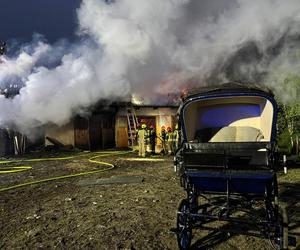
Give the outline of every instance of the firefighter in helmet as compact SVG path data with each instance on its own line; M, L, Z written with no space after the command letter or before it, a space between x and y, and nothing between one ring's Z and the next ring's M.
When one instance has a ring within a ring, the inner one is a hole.
M173 132L171 127L168 127L167 130L167 142L168 154L170 155L172 154L174 150L173 149Z
M155 149L156 137L156 133L155 129L153 125L151 125L149 131L149 138L151 149L151 154L154 155L155 153Z
M173 148L174 152L173 152L175 155L176 150L177 152L179 140L179 136L178 123L177 125L176 123L175 128L173 132Z
M138 130L138 140L139 152L139 156L144 157L146 156L146 143L145 143L147 136L147 128L146 124L142 124L141 127L142 128Z
M161 132L162 148L162 153L165 155L167 152L166 144L167 140L167 133L165 127L166 126L162 126L161 128Z

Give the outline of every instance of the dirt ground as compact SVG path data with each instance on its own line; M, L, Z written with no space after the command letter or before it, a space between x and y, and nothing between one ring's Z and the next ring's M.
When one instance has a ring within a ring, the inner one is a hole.
M172 157L149 157L141 161L134 153L103 157L99 160L115 164L115 169L104 172L21 187L12 190L0 192L0 249L177 249L176 235L172 230L176 224L176 212L178 204L185 195L173 170ZM77 158L60 161L37 162L32 164L33 168L27 171L17 173L0 175L0 188L21 183L52 177L93 170L104 167L87 161L90 155L86 155ZM192 249L271 249L267 240L250 236L234 235L208 234L204 232L196 232L192 245ZM282 195L282 200L287 206L290 222L291 231L295 234L300 234L300 205L298 201L300 197L300 169L295 168L289 171L288 175L280 177L280 188ZM94 185L98 179L111 177L113 176L137 176L143 178L143 182L126 184ZM25 157L34 158L61 156L61 153L37 153Z

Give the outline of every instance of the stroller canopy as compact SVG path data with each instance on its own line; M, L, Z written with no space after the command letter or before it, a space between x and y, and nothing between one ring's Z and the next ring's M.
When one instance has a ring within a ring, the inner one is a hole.
M189 96L185 99L180 110L180 115L185 142L197 142L201 143L214 142L269 142L274 140L276 129L277 106L272 93L265 89L258 88L253 86L249 87L238 84L225 84L218 87L213 87Z

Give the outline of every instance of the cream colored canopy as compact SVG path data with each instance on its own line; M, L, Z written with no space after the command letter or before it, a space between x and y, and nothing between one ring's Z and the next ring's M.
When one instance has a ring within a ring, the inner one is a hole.
M251 96L234 96L232 97L224 97L202 100L196 100L190 103L185 107L184 114L184 123L188 141L205 142L243 142L266 141L270 141L271 137L273 118L273 106L271 102L263 97Z

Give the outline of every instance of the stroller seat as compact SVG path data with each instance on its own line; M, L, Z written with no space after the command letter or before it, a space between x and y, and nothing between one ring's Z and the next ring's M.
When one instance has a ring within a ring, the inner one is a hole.
M210 140L209 142L253 142L262 140L264 137L262 133L259 129L253 127L247 126L226 126L228 127L224 127L217 132Z

